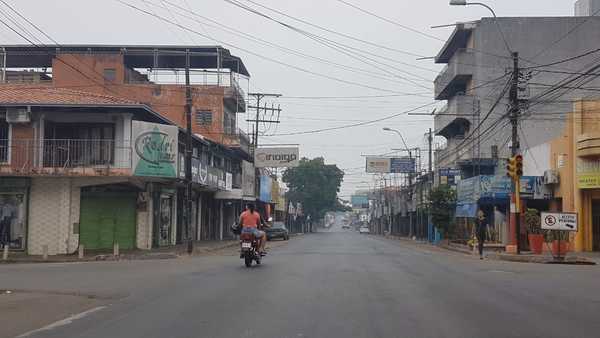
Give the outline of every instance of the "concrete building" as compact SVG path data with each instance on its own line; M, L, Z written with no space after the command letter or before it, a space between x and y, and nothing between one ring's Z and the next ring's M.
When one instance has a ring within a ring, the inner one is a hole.
M109 204L117 201L138 211L122 215L128 225L125 237L118 240L123 248L147 248L182 243L187 237L199 240L221 240L232 236L228 228L240 211L244 199L255 200L255 178L247 135L237 128L237 114L246 111L245 94L239 82L250 76L242 61L221 47L71 45L67 46L3 46L0 50L3 59L1 92L6 113L0 130L1 156L5 157L0 172L9 192L27 190L27 195L18 195L29 207L22 226L27 236L21 234L21 244L10 246L37 255L46 244L50 253L69 253L81 243L90 248L104 249L122 233L107 231L97 213L78 206L99 205L105 210L120 209ZM190 61L194 142L192 165L194 192L192 198L192 234L187 233L184 217L184 181L185 76L186 54ZM167 157L175 163L165 172L156 172L156 164L134 165L136 157L159 156L166 145L150 136L157 133L173 137ZM133 114L117 108L142 111L150 114L160 125L140 125ZM15 214L15 196L10 196L0 204L10 216ZM55 187L65 190L60 199L50 199L47 193ZM73 114L57 108L66 105L71 110L84 110L87 114ZM1 230L14 227L8 217ZM158 142L163 145L154 148L147 146ZM52 240L45 239L45 232L53 235ZM45 207L42 203L63 203ZM89 222L95 231L86 231ZM138 137L144 145L138 148ZM28 116L24 121L17 120L22 116ZM91 221L81 223L80 217Z
M504 114L508 113L508 92L504 91L511 77L513 60L503 41L503 35L511 51L518 52L522 78L520 97L529 100L529 104L523 107L519 133L521 148L527 148L541 144L557 136L564 128L564 120L543 118L547 113L558 114L570 111L572 98L593 96L598 93L583 88L597 87L600 82L597 77L591 76L569 81L579 74L594 69L600 53L593 52L587 55L549 66L544 65L574 57L596 49L600 42L600 17L501 17L496 20L492 18L483 18L474 22L457 24L455 29L435 59L435 63L448 64L434 81L435 99L447 101L447 106L435 116L435 133L446 138L446 145L435 152L436 169L459 168L465 178L482 174L492 175L496 173L497 159L505 158L510 152L510 127L508 118Z

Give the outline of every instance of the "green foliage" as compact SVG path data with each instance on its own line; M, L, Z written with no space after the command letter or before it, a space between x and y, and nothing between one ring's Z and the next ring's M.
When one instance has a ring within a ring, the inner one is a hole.
M524 217L525 225L529 234L542 234L541 223L541 219L539 213L537 209L529 208L525 211Z
M313 159L302 158L298 167L290 168L285 171L283 175L283 180L289 189L288 196L289 200L302 203L303 208L305 215L312 215L312 219L318 219L322 217L327 210L343 210L344 206L340 204L337 197L344 175L343 171L335 165L326 165L322 157L318 157Z
M452 232L454 224L454 211L456 207L456 193L453 189L446 185L441 185L432 189L430 195L430 204L432 220L433 224L444 234L444 237L448 238L448 234Z

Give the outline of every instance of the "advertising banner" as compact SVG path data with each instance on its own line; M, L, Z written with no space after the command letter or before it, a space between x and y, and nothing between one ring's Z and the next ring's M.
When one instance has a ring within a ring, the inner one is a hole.
M177 178L178 172L178 128L175 126L166 125L134 120L132 123L133 155L132 160L132 167L134 171L134 176L145 176L156 177Z
M246 161L242 161L242 186L243 196L249 198L255 198L256 194L255 189L255 169L252 163Z
M262 175L261 177L260 175L260 185L259 200L263 202L270 203L272 200L271 194L272 192L272 179L271 177L266 175Z
M299 147L265 147L263 148L257 148L255 152L255 164L256 168L275 167L297 167L299 164Z
M390 171L390 158L380 157L366 157L366 172L369 173L389 173Z
M225 177L225 190L230 191L233 189L233 177L232 173L226 172Z

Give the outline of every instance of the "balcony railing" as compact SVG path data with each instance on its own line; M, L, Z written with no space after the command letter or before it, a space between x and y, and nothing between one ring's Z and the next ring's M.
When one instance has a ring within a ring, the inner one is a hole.
M131 175L131 146L129 141L123 142L116 142L112 140L86 140L64 139L22 140L5 140L0 140L0 174L12 175L28 175L32 174L49 175L81 175L86 176L109 175Z

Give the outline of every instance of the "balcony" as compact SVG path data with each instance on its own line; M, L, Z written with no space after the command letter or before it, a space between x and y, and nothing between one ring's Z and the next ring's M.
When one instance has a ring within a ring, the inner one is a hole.
M577 156L582 157L596 157L600 156L600 132L596 132L594 133L582 134L577 137Z
M246 112L246 106L245 93L236 78L234 73L229 73L229 85L225 87L224 92L224 104L231 110L240 113Z
M475 57L474 53L465 49L460 49L455 52L448 64L437 77L434 81L434 91L435 99L440 100L445 100L461 92L465 93L467 82L471 79L474 72Z
M0 140L0 175L28 176L32 175L49 176L131 176L131 147L130 142L118 143L112 140L87 140L65 139L23 140Z
M236 133L229 133L226 129L224 137L224 143L228 146L248 155L250 152L250 139L248 135L243 131L237 127Z
M459 135L465 135L469 130L471 123L472 115L475 110L474 106L475 102L473 96L458 95L449 99L447 106L443 109L434 117L434 124L437 135L443 136L448 139L454 138Z

